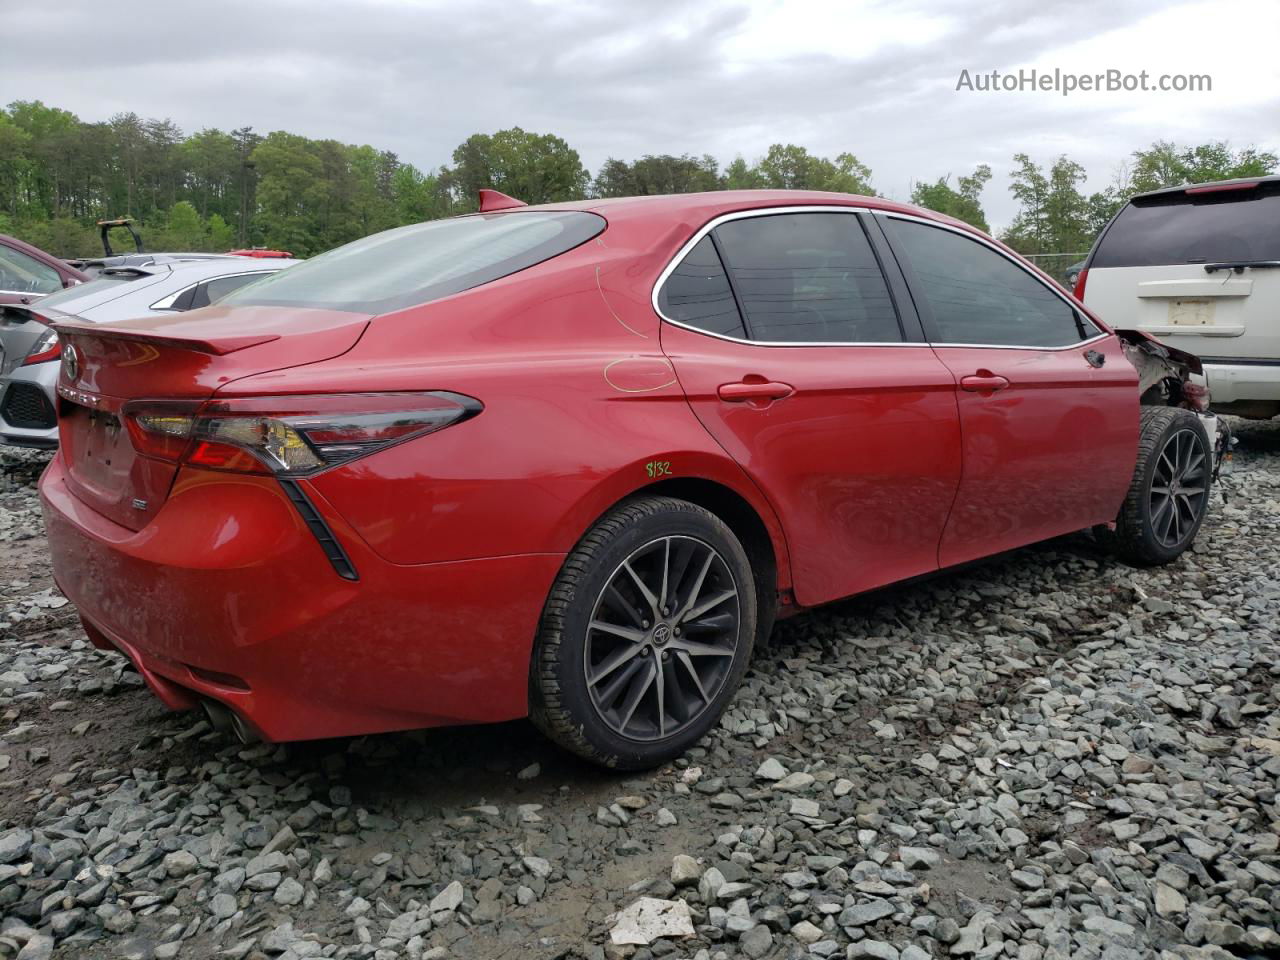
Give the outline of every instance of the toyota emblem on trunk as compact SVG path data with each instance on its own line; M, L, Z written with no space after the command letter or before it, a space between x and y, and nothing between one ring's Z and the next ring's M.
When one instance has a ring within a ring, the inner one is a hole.
M79 363L76 349L72 344L67 344L62 351L61 356L62 371L67 381L72 383L77 378L79 371Z

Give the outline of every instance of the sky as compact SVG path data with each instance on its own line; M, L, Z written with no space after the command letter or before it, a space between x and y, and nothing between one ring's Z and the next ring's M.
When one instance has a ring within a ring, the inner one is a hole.
M753 162L774 142L793 142L827 157L850 151L871 169L876 192L905 201L914 182L965 175L984 162L996 173L982 198L992 227L1006 226L1018 209L1008 190L1013 153L1025 152L1046 165L1063 153L1086 166L1089 192L1110 185L1130 153L1160 138L1186 144L1217 140L1280 151L1280 1L1226 0L1155 3L1132 0L993 0L980 4L955 0L642 0L307 0L131 0L127 15L106 14L99 0L63 0L55 4L0 0L7 36L26 39L0 59L0 103L36 98L95 121L121 111L174 120L184 131L247 126L373 145L427 170L449 163L453 148L471 134L515 126L564 137L594 174L608 157L630 160L648 153L711 154L725 164L740 155ZM1210 75L1211 92L988 92L957 88L962 76L1032 69L1090 75L1103 72Z

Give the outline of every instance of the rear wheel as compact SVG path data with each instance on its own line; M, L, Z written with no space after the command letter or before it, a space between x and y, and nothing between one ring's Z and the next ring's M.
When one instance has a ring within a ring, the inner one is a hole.
M716 723L745 672L756 633L757 607L751 568L743 547L728 527L709 511L688 502L653 496L623 504L592 529L567 560L548 600L535 649L531 680L531 716L536 725L561 746L601 765L626 769L652 767L680 756Z
M1113 542L1118 553L1125 559L1139 565L1160 565L1176 559L1192 544L1208 508L1213 460L1207 435L1198 417L1189 410L1164 407L1149 407L1142 410L1138 458L1132 482L1118 518Z

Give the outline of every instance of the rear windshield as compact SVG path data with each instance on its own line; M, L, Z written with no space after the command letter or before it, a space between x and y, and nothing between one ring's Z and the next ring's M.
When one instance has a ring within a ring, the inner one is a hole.
M1177 193L1130 201L1104 235L1089 266L1098 268L1280 259L1280 183L1263 183L1257 188L1192 195Z
M103 274L94 279L59 291L42 298L38 302L42 305L48 307L56 306L63 303L91 297L95 294L137 279L138 274Z
M235 292L222 299L219 305L249 305L315 307L375 314L402 309L469 289L527 268L565 252L597 236L606 226L604 219L588 212L528 212L478 215L426 222L382 232L342 246Z

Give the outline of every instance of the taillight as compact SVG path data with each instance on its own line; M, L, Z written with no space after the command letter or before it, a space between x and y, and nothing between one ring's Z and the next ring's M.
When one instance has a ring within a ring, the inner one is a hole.
M45 325L46 329L39 336L28 352L21 365L31 365L50 361L58 359L61 354L61 343L57 332L49 325L47 319L37 314L31 313L30 317L37 322Z
M1210 393L1207 386L1193 382L1183 382L1182 387L1182 395L1185 402L1193 409L1202 413L1208 412L1210 404Z
M1084 298L1088 271L1089 269L1085 268L1080 270L1074 286L1073 293L1076 299L1082 302Z
M306 476L463 421L483 409L475 399L450 392L421 393L349 394L244 398L206 403L197 410L183 403L136 401L126 404L123 410L135 449L144 456L211 469L253 473L270 473L287 477Z

